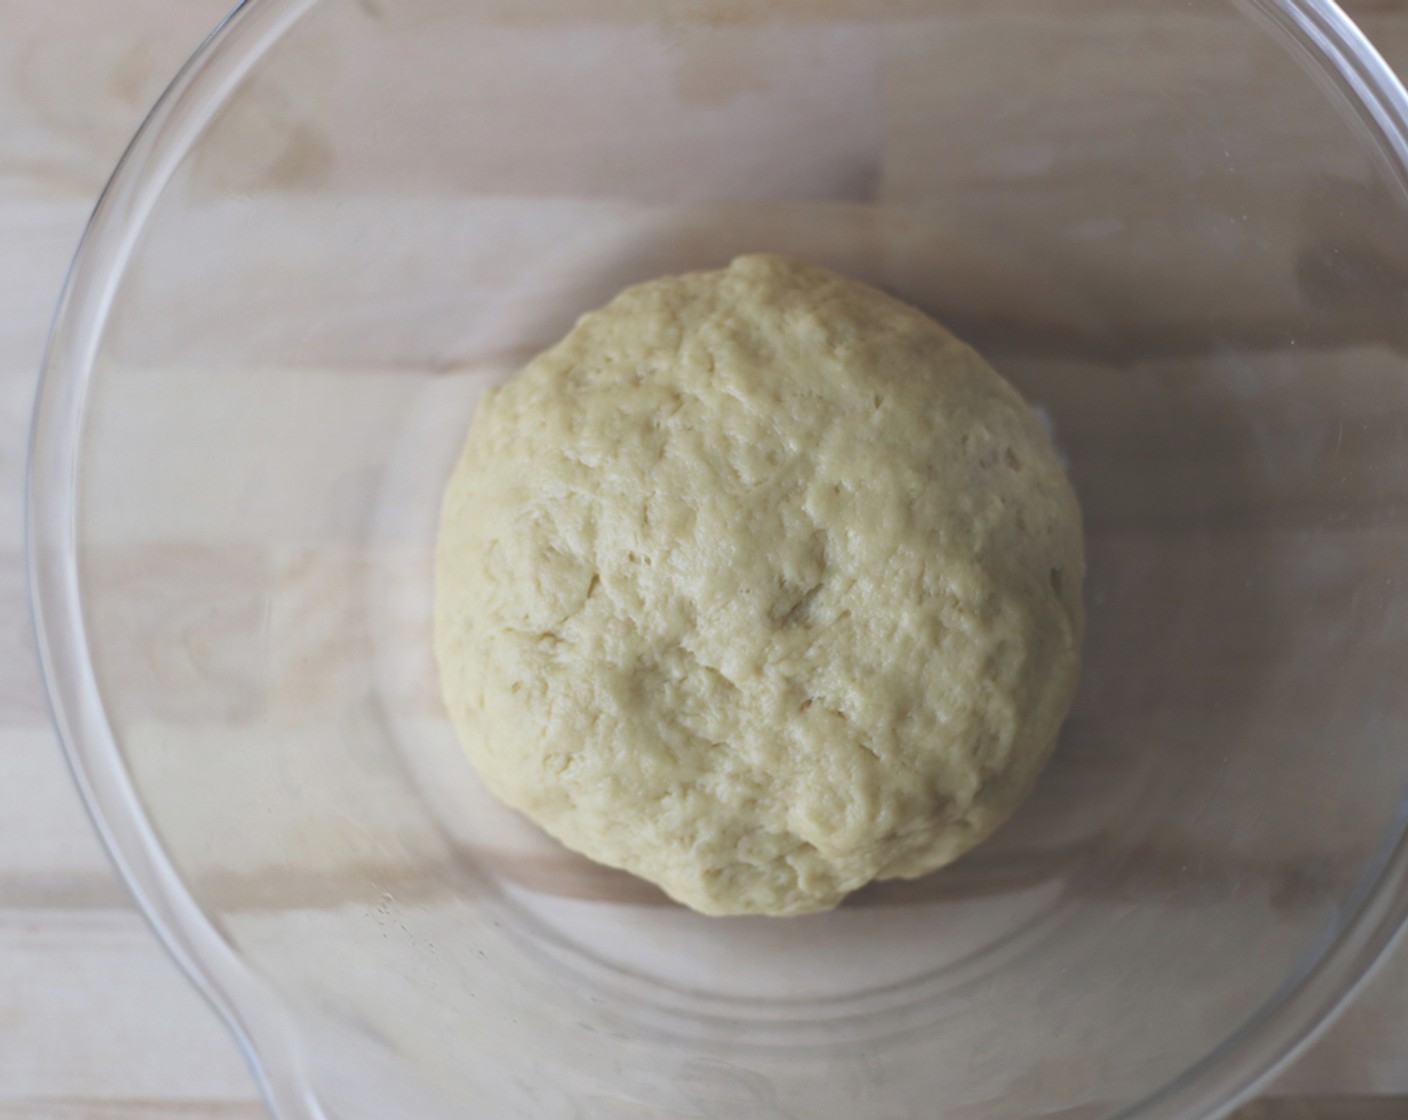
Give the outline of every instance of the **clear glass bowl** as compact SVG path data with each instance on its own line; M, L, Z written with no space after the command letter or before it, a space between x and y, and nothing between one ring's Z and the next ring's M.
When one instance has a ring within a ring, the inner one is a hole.
M35 613L57 720L99 827L155 926L240 1035L280 1117L618 1120L1185 1120L1225 1111L1285 1061L1361 980L1405 919L1404 793L1408 770L1408 206L1404 91L1344 14L1323 0L1202 3L913 0L537 0L256 0L239 8L182 73L132 145L95 214L60 309L37 408L29 507ZM933 312L982 350L1049 415L1085 504L1090 561L1086 677L1055 760L1029 805L986 846L929 879L873 887L833 914L794 920L706 920L550 844L477 788L440 708L428 637L431 551L439 490L479 393L625 283L762 249L790 252L881 285Z

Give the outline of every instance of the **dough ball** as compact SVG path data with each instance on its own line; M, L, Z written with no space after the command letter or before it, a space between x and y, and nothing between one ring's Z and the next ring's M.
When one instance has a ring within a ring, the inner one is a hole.
M1018 806L1050 751L1077 684L1084 560L1078 504L1046 431L1028 406L976 353L918 310L834 273L774 255L749 255L723 270L663 278L626 290L484 399L444 498L436 571L436 645L446 703L469 756L488 788L572 849L655 882L675 899L703 913L792 915L829 908L870 879L919 876L951 861L990 834Z

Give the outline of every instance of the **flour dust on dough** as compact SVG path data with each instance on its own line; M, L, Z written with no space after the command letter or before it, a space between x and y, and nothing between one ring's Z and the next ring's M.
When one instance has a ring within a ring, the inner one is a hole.
M968 347L922 313L859 282L777 255L748 255L719 270L658 279L626 290L488 396L477 412L444 499L436 568L435 638L444 696L467 753L488 788L572 849L655 882L675 899L706 914L799 914L828 908L871 879L919 876L951 861L989 835L1023 799L1052 747L1078 681L1084 563L1078 504L1046 431L1019 394Z

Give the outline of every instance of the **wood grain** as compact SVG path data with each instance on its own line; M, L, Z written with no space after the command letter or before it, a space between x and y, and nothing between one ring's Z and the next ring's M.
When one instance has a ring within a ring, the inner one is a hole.
M120 5L91 0L55 7L42 0L3 0L0 13L0 259L0 641L6 653L0 659L0 1119L21 1120L253 1120L266 1114L248 1072L227 1032L166 955L114 875L80 804L51 729L34 659L22 560L22 480L29 412L40 358L58 288L98 191L145 111L187 55L224 12L225 0L130 0Z
M125 1100L98 1098L69 1097L63 1100L47 1100L40 1098L17 1099L10 1103L0 1103L0 1120L267 1120L268 1113L259 1101L242 1101L174 1100L159 1098L136 1098Z
M1400 1120L1404 1115L1405 1106L1402 1098L1340 1097L1310 1097L1302 1099L1270 1098L1252 1103L1237 1112L1233 1120Z
M225 0L0 0L0 287L0 640L7 654L0 661L0 1120L254 1120L265 1112L232 1041L161 949L118 883L77 800L49 724L34 664L22 573L21 486L29 407L53 301L93 200L133 130L176 68L225 10ZM1243 1108L1237 1120L1393 1120L1408 1115L1408 1103L1382 1095L1408 1092L1408 951L1399 950L1334 1028L1277 1083L1274 1096ZM1391 60L1408 60L1408 7L1385 0L1355 0L1351 7ZM504 21L600 14L605 6L592 0L522 4L501 0ZM843 17L863 0L784 4L790 18ZM748 21L747 6L718 0L697 6L695 16L720 23ZM613 18L638 18L651 0L619 0ZM1158 0L1137 0L1129 9L1147 14L1163 8ZM889 10L901 19L919 0L895 0ZM971 15L980 11L979 0L962 0L952 10ZM1030 6L1030 0L1000 0L1004 12ZM890 186L904 190L903 164Z

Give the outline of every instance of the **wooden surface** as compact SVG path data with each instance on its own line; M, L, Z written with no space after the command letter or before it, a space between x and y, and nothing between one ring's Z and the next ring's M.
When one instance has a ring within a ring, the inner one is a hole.
M126 140L170 75L223 13L223 0L0 0L0 424L0 618L6 653L0 661L0 1119L129 1120L135 1118L250 1120L264 1113L233 1042L163 952L115 879L78 802L45 711L33 658L22 566L22 474L30 400L51 308L91 204ZM1399 951L1337 1024L1273 1086L1271 1097L1247 1108L1243 1120L1387 1120L1408 1115L1408 1075L1408 951ZM1391 60L1408 61L1408 5L1362 2L1352 6Z

